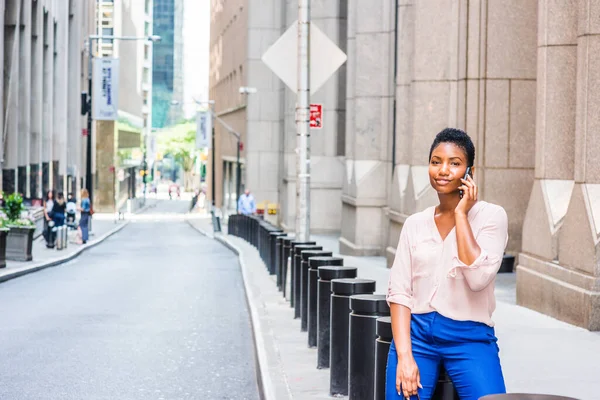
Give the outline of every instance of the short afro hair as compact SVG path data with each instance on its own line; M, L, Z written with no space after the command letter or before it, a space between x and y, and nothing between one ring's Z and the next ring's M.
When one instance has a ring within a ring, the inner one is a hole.
M464 151L467 158L468 166L473 166L475 157L475 147L470 137L465 131L454 128L446 128L437 134L431 146L429 156L429 162L431 159L432 153L437 146L442 143L453 143Z

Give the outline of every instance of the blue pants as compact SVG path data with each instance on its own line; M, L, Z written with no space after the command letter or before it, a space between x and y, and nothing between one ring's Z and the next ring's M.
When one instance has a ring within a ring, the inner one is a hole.
M57 213L53 215L54 226L57 227L63 226L65 222L65 216L66 215Z
M413 314L411 318L411 339L413 356L420 372L420 379L423 389L418 389L420 400L428 400L432 398L437 383L440 363L443 364L461 400L477 400L484 395L506 393L503 375L498 354L499 350L493 328L482 323L469 321L454 321L435 312L424 314ZM399 395L396 389L396 375L398 359L393 341L388 356L386 376L386 400L404 400L403 395ZM411 400L417 399L414 395Z
M89 237L89 225L90 213L88 212L82 212L79 224L79 226L81 230L82 236L82 241L86 243Z

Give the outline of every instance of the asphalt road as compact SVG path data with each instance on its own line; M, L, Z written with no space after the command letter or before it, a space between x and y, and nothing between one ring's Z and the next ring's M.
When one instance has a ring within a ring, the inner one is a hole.
M258 399L252 335L241 275L236 256L222 245L200 235L184 221L155 220L133 222L108 240L69 263L0 284L0 399L14 400L25 399L201 399ZM189 206L188 202L162 201L148 213L185 212Z

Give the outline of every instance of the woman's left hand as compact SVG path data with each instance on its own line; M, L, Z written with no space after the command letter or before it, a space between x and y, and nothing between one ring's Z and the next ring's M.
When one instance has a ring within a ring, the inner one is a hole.
M474 181L471 176L467 176L467 179L460 179L463 185L458 188L463 191L463 196L455 209L455 213L458 213L467 215L470 210L475 204L478 200L478 189Z

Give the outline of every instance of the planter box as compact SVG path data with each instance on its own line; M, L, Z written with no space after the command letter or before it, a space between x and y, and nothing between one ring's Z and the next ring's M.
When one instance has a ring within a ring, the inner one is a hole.
M0 228L0 268L5 268L6 266L6 252L7 238L9 231L9 229L4 228Z
M6 260L23 261L32 261L32 244L35 227L9 226L9 230L6 243Z

